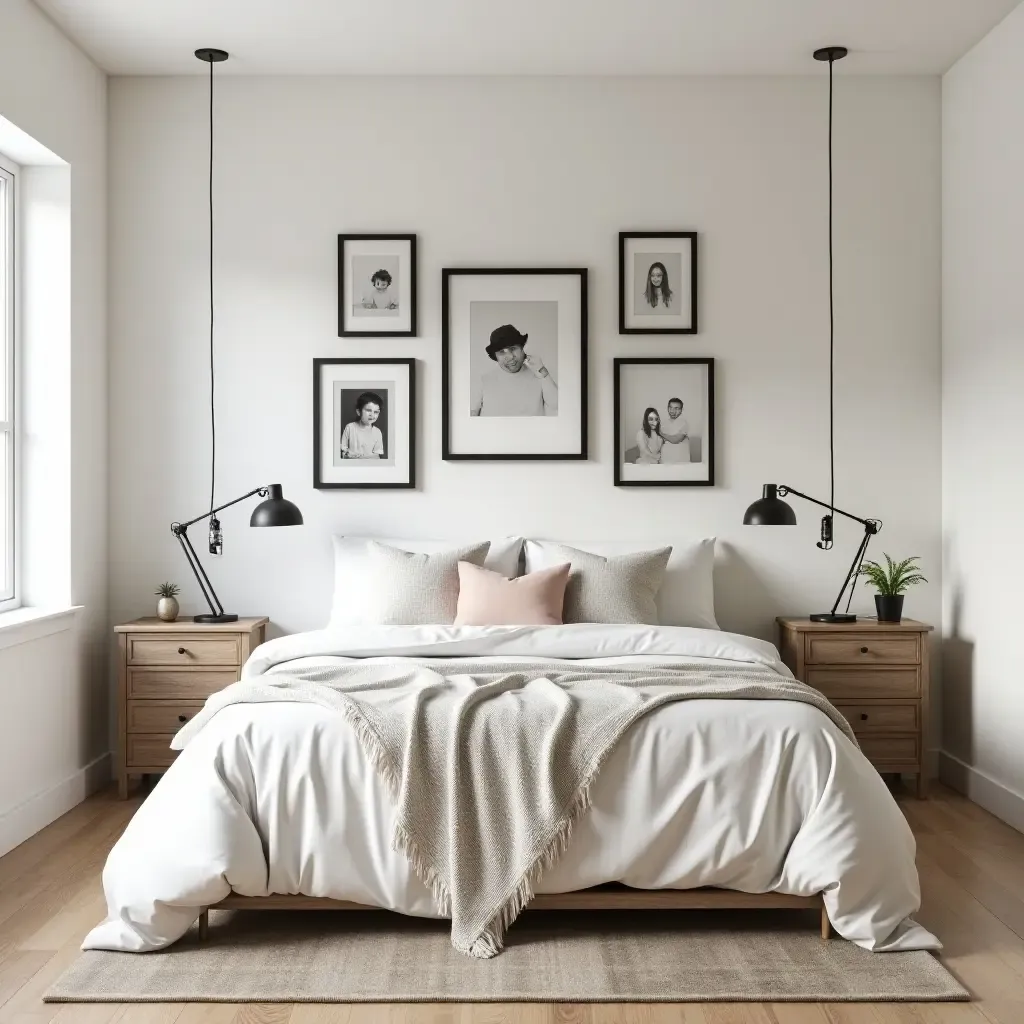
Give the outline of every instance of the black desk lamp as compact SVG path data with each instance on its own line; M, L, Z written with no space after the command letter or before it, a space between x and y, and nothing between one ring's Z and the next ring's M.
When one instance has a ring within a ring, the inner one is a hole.
M830 504L811 497L786 485L764 484L762 497L747 508L743 521L744 525L791 526L797 523L795 512L782 498L791 493L821 507L828 509L829 513L821 519L821 539L816 546L825 550L832 547L832 514L839 514L864 526L864 534L845 579L830 612L826 613L814 613L809 616L811 621L830 623L851 623L857 621L857 616L848 612L857 576L865 557L870 538L881 529L882 523L875 519L863 519L837 508ZM848 585L850 589L845 612L840 613L838 609Z
M195 615L194 621L198 623L222 623L238 621L238 614L226 613L187 535L188 527L213 516L224 509L257 494L265 498L254 510L250 519L250 527L273 527L302 525L303 517L297 506L283 497L281 484L274 484L258 488L184 523L171 523L171 530L179 542L196 579L210 608L210 614Z

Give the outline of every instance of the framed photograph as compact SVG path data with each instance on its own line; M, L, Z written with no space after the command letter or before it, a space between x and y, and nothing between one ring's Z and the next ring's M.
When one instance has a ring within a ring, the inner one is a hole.
M313 436L314 488L321 489L363 488L415 488L415 360L406 358L365 359L361 358L336 359L318 358L313 361Z
M710 358L669 358L615 358L614 363L614 482L616 486L714 486L714 360Z
M582 460L587 458L587 269L452 269L442 270L442 458L448 460Z
M698 241L696 232L622 232L619 236L619 328L620 334L695 334L698 330Z
M417 329L416 314L416 236L401 234L352 234L338 236L338 253L339 337L415 337Z

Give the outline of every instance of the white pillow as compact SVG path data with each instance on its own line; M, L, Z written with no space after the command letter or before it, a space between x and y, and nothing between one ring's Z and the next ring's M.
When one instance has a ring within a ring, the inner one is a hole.
M365 604L357 587L352 586L352 580L367 580L370 562L369 551L371 538L335 535L332 539L334 558L335 582L328 628L356 625L381 624L368 621ZM519 563L523 540L517 536L491 541L483 566L512 579L519 575ZM417 540L374 538L377 543L402 550L422 554L435 554L454 551L474 545L452 541Z
M713 580L715 537L693 542L663 542L673 546L657 601L661 625L684 626L713 629L719 629L714 610L714 589ZM581 542L570 540L563 542L579 549L608 557L647 551L662 546L657 538L640 542ZM560 559L556 553L562 542L526 540L526 572L530 573L557 563Z

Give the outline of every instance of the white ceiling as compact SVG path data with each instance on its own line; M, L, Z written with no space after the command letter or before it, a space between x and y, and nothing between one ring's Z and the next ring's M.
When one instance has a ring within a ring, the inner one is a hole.
M206 71L191 53L197 46L220 46L233 55L222 72L238 74L798 74L821 69L809 56L815 47L832 44L848 45L852 55L836 68L844 73L942 74L1015 6L1019 0L35 0L107 71L116 74L180 74Z

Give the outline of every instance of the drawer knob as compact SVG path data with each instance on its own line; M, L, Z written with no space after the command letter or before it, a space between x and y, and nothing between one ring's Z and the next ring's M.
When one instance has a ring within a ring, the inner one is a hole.
M869 649L867 646L863 646L861 647L860 648L860 653L865 654L869 653Z
M862 721L866 721L869 717L867 713L861 713L860 718Z
M179 715L177 720L181 723L186 723L188 720L188 716L184 715ZM863 716L861 717L865 717L867 716Z
M183 647L179 647L177 651L178 654L183 655L188 653L187 649ZM862 649L862 650L866 651L866 648Z

